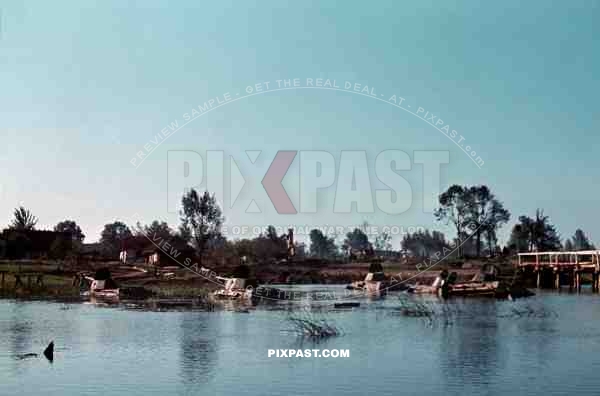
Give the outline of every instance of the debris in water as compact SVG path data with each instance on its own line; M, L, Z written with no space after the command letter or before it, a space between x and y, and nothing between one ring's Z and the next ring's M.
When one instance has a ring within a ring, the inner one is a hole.
M43 352L44 356L51 362L53 362L54 345L53 341L52 341Z
M302 312L295 312L287 318L287 321L292 324L293 327L292 331L299 335L317 339L318 338L323 338L341 335L341 330L324 318L318 318L308 311L306 310Z
M344 302L342 303L334 303L334 308L348 308L359 307L361 303L357 302Z

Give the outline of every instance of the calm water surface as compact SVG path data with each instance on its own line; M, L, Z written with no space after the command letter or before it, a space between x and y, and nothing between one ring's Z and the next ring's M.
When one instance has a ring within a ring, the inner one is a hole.
M598 395L600 387L600 297L592 294L572 295L565 294L540 294L517 302L475 301L454 301L445 307L451 320L433 321L393 314L400 304L397 295L374 301L363 300L360 308L349 311L330 311L319 314L343 329L344 335L314 344L290 334L285 311L260 305L248 314L232 312L148 312L81 304L0 300L0 395L148 395L229 394L242 395L363 395L367 394L444 395L486 394L491 395L521 394L534 395ZM350 358L267 358L268 349L350 349ZM56 350L53 365L41 358L18 360L15 355L42 351L50 340L55 340Z

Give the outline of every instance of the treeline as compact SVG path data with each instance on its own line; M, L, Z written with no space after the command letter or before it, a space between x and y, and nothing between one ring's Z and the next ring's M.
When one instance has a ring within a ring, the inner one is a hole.
M22 207L15 209L13 221L0 235L0 256L15 258L42 256L60 259L88 255L92 252L101 258L118 259L120 251L132 249L140 253L154 250L164 242L177 251L193 254L201 260L207 257L228 257L236 260L242 257L255 262L277 261L289 258L290 248L288 234L278 234L275 227L269 226L264 233L254 238L228 240L220 233L224 219L216 198L208 192L200 193L193 189L183 196L179 228L173 229L167 223L156 220L147 225L137 224L133 228L120 221L106 224L100 236L100 244L90 245L83 244L85 236L74 220L61 221L51 230L36 230L38 219L28 210ZM556 228L539 208L533 217L522 215L514 226L507 243L501 248L497 236L499 231L510 219L510 214L487 186L465 186L453 185L439 196L439 206L433 214L436 220L455 229L455 237L449 240L442 232L426 230L405 234L400 242L401 254L422 258L434 256L473 257L504 255L527 251L558 250L586 250L595 248L582 230L578 229L573 236L562 242ZM302 244L294 244L295 255L324 259L366 257L394 252L390 235L383 233L370 240L366 223L343 235L327 235L317 228L309 233L309 248L306 252ZM335 243L338 237L344 237L340 243Z

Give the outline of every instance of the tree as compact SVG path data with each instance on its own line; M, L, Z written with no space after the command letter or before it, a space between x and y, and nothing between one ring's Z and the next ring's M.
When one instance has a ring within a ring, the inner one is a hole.
M481 254L482 238L487 239L489 254L493 254L497 238L497 230L510 219L510 213L504 208L502 203L496 199L487 186L482 185L478 186L473 186L469 188L465 188L467 196L468 208L468 221L472 226L475 237L476 256L480 258Z
M456 230L460 256L464 254L463 241L471 236L475 236L475 253L477 257L481 257L482 239L486 238L489 252L493 254L497 238L497 230L510 219L510 214L496 198L487 186L483 185L469 187L453 185L439 197L440 208L436 210L435 215L438 220L445 220L452 223ZM472 230L469 235L468 228Z
M273 225L269 225L267 228L265 237L270 240L274 242L276 242L281 239L281 237L277 235L277 233L276 229Z
M69 255L76 251L79 247L74 245L80 243L72 239L67 239L62 236L58 236L51 244L49 254L51 258L58 259L65 259Z
M484 217L483 232L488 245L488 251L491 256L494 256L497 243L497 232L499 228L510 220L510 214L497 199L492 199L488 210ZM478 242L478 250L480 246Z
M310 252L311 256L322 258L329 258L335 256L337 252L337 247L335 244L335 239L332 237L328 237L321 231L317 229L312 229L309 235L310 239Z
M346 234L346 238L343 243L343 249L348 252L364 252L368 254L372 253L372 246L368 239L368 237L364 231L359 228L355 228L353 231Z
M564 248L567 251L574 251L575 249L573 244L571 240L569 239L567 239L565 243Z
M151 238L153 240L162 240L166 241L171 240L175 233L166 222L160 222L155 220L149 225L142 226L139 222L136 225L136 234L139 236L143 236L147 238Z
M555 251L561 249L561 244L560 237L557 232L555 226L550 223L549 217L544 215L542 210L537 208L535 218L531 218L523 215L519 217L519 223L514 226L511 235L509 242L509 246L512 250L517 252L532 251Z
M404 235L401 244L402 249L409 252L416 257L427 257L436 256L441 257L446 251L450 249L449 245L446 241L444 234L434 230L431 234L428 229L424 231L420 230L412 234L409 233Z
M567 240L567 243L572 242L572 247L570 250L580 251L583 250L594 250L595 248L593 244L589 240L585 233L581 229L577 229L574 235L571 240Z
M265 233L260 235L254 239L255 249L254 247L255 254L259 259L264 261L273 260L280 260L286 258L288 253L287 246L287 239L286 235L278 236L275 226L269 225Z
M381 234L376 237L375 242L374 244L376 249L381 250L388 251L392 249L391 237L388 233L384 232L381 233Z
M103 230L101 234L100 242L107 251L112 255L116 254L124 247L123 244L124 242L132 237L132 234L130 230L127 225L120 221L116 221L105 225Z
M468 189L458 185L452 185L445 192L440 195L439 200L440 207L435 210L434 214L437 220L452 223L456 231L458 241L457 254L462 258L462 250L461 245L463 240L469 237L467 230L471 206L470 206Z
M222 238L221 233L221 226L223 222L222 214L215 197L206 190L200 197L194 188L182 197L182 209L180 213L182 223L180 228L181 234L191 238L191 241L201 259L206 249L211 241L219 240Z
M72 240L80 242L84 240L85 236L82 232L81 228L77 225L75 221L70 220L66 220L56 224L54 228L54 232L69 233L71 236Z
M33 215L29 210L21 206L21 207L14 209L14 218L10 227L11 228L20 231L26 231L33 230L39 219Z
M508 243L508 247L511 251L518 252L528 252L530 248L529 241L529 228L527 224L521 223L515 225L512 230ZM520 219L523 217L521 215Z
M59 259L63 259L70 255L79 251L85 236L82 232L81 228L77 225L75 221L70 220L66 220L56 224L54 227L54 232L60 233L51 245L50 252L51 257Z

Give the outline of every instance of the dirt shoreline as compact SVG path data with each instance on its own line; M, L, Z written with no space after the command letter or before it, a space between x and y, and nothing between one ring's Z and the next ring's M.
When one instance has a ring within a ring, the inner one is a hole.
M65 262L36 260L38 261L0 261L0 271L5 273L4 287L0 289L0 297L46 297L50 298L79 296L81 289L72 282L77 273L83 271L91 272L100 267L108 267L126 295L130 294L134 298L151 298L172 299L205 296L222 286L222 281L217 280L216 275L227 277L233 269L226 266L210 268L211 272L203 276L186 268L170 267L162 268L157 277L153 270L139 266L124 266L117 262L88 262L82 265L75 265ZM257 264L249 266L252 276L261 284L318 284L343 285L363 279L368 274L369 262L340 263L319 262L312 260L308 262L301 262L270 264ZM426 268L422 264L419 268L413 263L383 262L383 269L387 276L398 282L430 284L443 268L456 272L460 281L469 280L480 271L481 265L491 261L473 260L462 263L442 263ZM14 273L26 274L30 273L43 274L44 286L36 285L14 288ZM509 267L509 262L501 262L497 260L495 264Z

